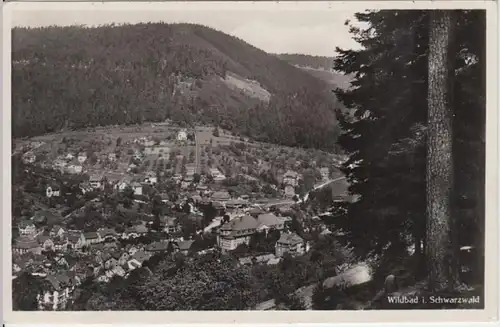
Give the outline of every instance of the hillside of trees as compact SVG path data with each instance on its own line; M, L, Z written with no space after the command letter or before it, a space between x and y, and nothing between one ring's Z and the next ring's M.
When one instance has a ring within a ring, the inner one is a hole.
M330 85L283 61L234 37L204 26L189 24L148 23L135 25L105 26L90 28L78 26L65 27L13 28L12 67L12 113L14 137L32 136L64 129L73 129L112 124L134 124L146 121L162 121L168 118L187 126L198 123L211 124L264 141L288 145L329 149L334 148L338 132L335 110L338 106ZM222 80L229 71L246 79L256 81L272 95L270 101L266 102L228 87Z

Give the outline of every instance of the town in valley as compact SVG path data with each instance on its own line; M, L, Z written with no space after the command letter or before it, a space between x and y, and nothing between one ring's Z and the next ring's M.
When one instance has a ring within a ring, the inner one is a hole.
M331 215L334 203L348 200L347 183L339 168L345 158L330 153L281 147L236 137L215 127L182 128L169 122L136 126L94 128L88 131L62 132L16 143L13 197L13 278L28 272L45 280L46 288L37 300L40 309L61 310L72 302L82 282L91 275L100 283L108 283L116 276L127 278L135 269L140 268L153 257L163 255L201 256L216 252L235 254L239 265L276 265L286 256L304 256L311 250L311 236L321 237L332 233L322 221L322 217ZM321 193L327 194L318 206L304 205L309 198Z
M227 12L138 10L128 17L119 10L86 17L75 11L14 11L12 33L12 115L11 186L11 204L12 311L147 311L484 309L486 254L485 160L486 146L486 10L378 10L349 13L332 8L325 10L268 12L235 10ZM420 299L474 299L468 301L419 301ZM256 26L271 26L258 35Z

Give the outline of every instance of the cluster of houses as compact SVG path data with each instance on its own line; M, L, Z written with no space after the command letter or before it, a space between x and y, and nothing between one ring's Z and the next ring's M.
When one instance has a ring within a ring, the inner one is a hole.
M155 253L170 252L179 252L187 255L192 250L193 240L171 239L145 244L121 246L119 241L133 239L148 235L152 222L142 222L130 227L119 233L115 229L104 228L89 232L70 230L56 224L49 230L43 227L49 225L48 222L62 221L62 217L57 212L49 210L39 210L31 219L22 221L18 225L19 237L12 243L13 259L13 277L27 271L45 281L43 291L38 297L39 309L59 310L65 308L74 298L79 285L87 276L94 276L99 282L107 282L114 276L128 277L132 271L143 266ZM226 190L209 193L207 187L200 185L196 191L210 196L197 196L196 203L212 203L217 212L219 224L213 225L217 235L217 245L223 253L235 250L241 244L249 245L251 236L262 232L267 233L274 229L280 231L280 237L275 245L275 253L240 259L242 265L259 263L276 264L284 254L301 255L309 251L309 243L296 234L287 232L287 224L291 221L286 210L277 210L278 216L250 204L248 197L232 198ZM162 216L160 220L164 231L171 235L181 231L181 226L175 217ZM53 258L49 259L46 253L53 253ZM228 218L220 219L224 213Z
M43 227L48 220L47 216L56 214L43 209L28 221L23 221L18 224L19 237L15 239L12 245L13 261L13 275L15 279L21 272L27 272L43 280L43 292L38 295L38 304L40 309L47 309L56 310L63 309L74 297L74 292L77 286L87 277L92 276L101 282L107 282L114 276L120 276L126 278L134 270L142 266L151 256L164 251L180 252L186 254L190 251L193 241L180 239L166 240L145 245L141 244L121 246L119 240L128 240L144 236L148 233L149 229L146 222L127 228L123 233L118 233L114 229L102 228L94 232L85 232L65 229L57 224L49 229ZM165 231L174 232L179 231L179 226L173 217L162 217L162 223ZM47 253L54 253L50 257Z
M61 172L65 172L71 174L79 174L83 172L83 167L84 163L88 160L87 152L81 152L76 155L72 154L73 153L68 153L64 156L59 156L54 160L53 165L54 168L60 170Z
M309 244L297 234L293 233L285 232L285 225L291 220L287 217L279 217L269 212L261 213L257 210L256 211L250 211L231 220L220 227L217 242L223 252L233 251L240 245L244 244L249 245L251 237L256 233L263 232L267 234L270 230L276 230L281 231L281 235L275 246L275 256L279 258L285 253L289 253L293 255L302 255L309 250Z
M135 139L133 143L144 146L144 155L158 155L160 154L167 155L171 152L171 144L165 140L156 141L152 139L145 137L140 137L142 138ZM136 150L134 154L134 159L139 160L143 158L142 152Z
M29 252L22 255L13 257L13 276L22 272L29 272L43 281L42 291L37 297L39 309L44 310L58 310L63 309L75 298L75 290L86 277L95 276L99 282L107 282L114 276L120 276L125 278L134 270L142 266L155 252L142 245L128 245L120 248L116 242L96 243L84 253L76 252L70 254L56 250L54 257L49 259L45 256L35 252ZM43 247L52 246L49 242L50 238L45 238ZM101 231L96 234L101 235Z
M41 210L28 220L21 221L18 225L19 236L12 244L14 277L26 271L44 280L44 292L37 297L40 309L62 310L74 297L79 284L88 276L93 276L105 283L115 276L127 277L132 271L143 266L155 253L170 252L178 252L187 254L192 250L193 240L173 239L154 242L146 245L133 245L121 246L121 240L129 240L148 235L152 222L142 222L130 227L119 233L115 229L103 228L89 232L70 230L51 222L64 221L59 213L49 210ZM303 255L309 250L309 244L297 234L288 232L287 226L291 220L286 210L278 210L277 215L250 204L248 196L233 197L225 190L211 192L202 182L191 190L190 198L200 205L211 204L217 212L217 217L212 224L204 228L205 232L213 230L217 233L217 245L223 253L232 251L242 244L250 245L251 237L257 233L268 233L273 230L280 231L280 236L275 245L274 253L250 258L241 258L240 263L245 265L259 263L276 264L284 254ZM90 190L101 191L108 184L121 193L130 187L135 195L143 196L145 185L154 186L159 182L155 172L148 171L135 178L124 175L121 179L112 180L102 173L91 174L88 182L82 184L81 188L84 193ZM83 166L88 159L86 152L75 155L70 154L56 159L54 166L68 172L78 174L83 171ZM283 183L286 197L292 198L302 177L299 173L289 169L283 176ZM159 143L145 137L134 141L146 147L145 153L170 153L167 142ZM161 216L162 230L170 235L181 233L181 225L175 217ZM187 164L184 176L173 176L175 180L183 187L193 182L196 169L195 165ZM61 196L61 188L49 182L45 189L47 198ZM225 181L226 177L218 168L210 168L208 172L215 182ZM176 140L183 143L188 139L186 130L181 130L177 135ZM33 163L37 158L33 153L28 152L22 157L25 162ZM329 172L327 168L320 170L323 180L328 179ZM108 161L117 161L115 153L108 155ZM145 156L139 151L133 155L142 160ZM162 202L170 203L167 196L162 194ZM52 253L52 258L48 259L47 253ZM47 231L46 225L54 226ZM193 207L190 214L195 214Z
M149 137L141 137L133 141L133 143L144 147L144 150L135 149L132 158L137 161L142 161L146 155L168 155L171 151L171 142L164 140L157 141L152 139ZM52 163L52 167L63 172L74 174L80 174L85 171L84 166L88 159L88 153L83 151L77 154L69 153L57 157ZM23 154L22 160L27 164L33 164L36 160L36 156L33 151L30 150ZM111 153L99 155L98 161L107 160L110 162L116 162L118 158L116 152L109 152ZM185 143L188 139L188 132L184 129L180 129L176 135L176 142ZM133 163L129 164L129 171L138 166Z

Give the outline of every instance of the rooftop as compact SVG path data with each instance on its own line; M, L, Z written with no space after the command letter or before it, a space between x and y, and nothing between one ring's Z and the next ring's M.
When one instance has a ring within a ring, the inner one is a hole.
M167 250L168 246L168 242L155 242L146 246L146 250L149 251L163 251Z
M86 239L95 239L99 238L99 236L97 232L88 232L83 234Z
M30 226L34 227L34 225L32 221L26 220L22 220L24 221L21 221L18 225L19 228L23 228L23 229L28 227Z
M141 234L146 233L148 232L148 228L144 225L142 224L138 224L126 229L126 232L131 233L136 233Z
M103 238L107 236L116 236L118 235L116 231L114 229L108 228L101 228L103 229L99 229L97 233Z
M45 278L51 285L55 290L60 291L65 288L74 285L74 277L69 274L70 273L64 272L66 273L62 273L55 275L49 275Z
M221 230L225 230L236 231L241 230L256 229L259 225L258 221L254 218L248 215L245 215L245 216L237 218L234 219L229 222L228 222L221 227Z
M282 224L283 222L280 218L271 213L263 213L265 214L260 214L257 219L260 225L265 225L271 227L275 225Z
M298 173L294 171L290 170L288 170L284 175L284 177L288 177L295 178L298 176Z
M147 260L151 257L151 255L144 252L144 251L141 250L136 252L132 255L131 259L134 259L141 263Z
M229 193L226 191L216 191L211 197L214 199L227 199L229 200L231 198Z
M247 201L240 199L232 199L228 201L227 201L226 205L230 206L247 205L248 203Z
M180 251L188 251L191 247L194 242L193 240L188 240L186 241L182 241L178 242L178 247Z
M103 177L103 175L99 174L95 174L91 176L90 177L89 181L102 181Z
M21 249L31 249L39 247L39 245L36 239L26 236L22 236L18 238L17 238L15 242L15 247Z
M291 234L282 234L279 240L278 239L278 243L290 245L293 245L298 244L304 242L304 241L301 237L294 233L289 233Z

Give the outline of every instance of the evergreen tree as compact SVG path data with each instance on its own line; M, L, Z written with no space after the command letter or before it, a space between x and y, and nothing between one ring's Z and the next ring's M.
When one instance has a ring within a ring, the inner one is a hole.
M403 251L410 240L415 244L416 255L422 259L428 242L426 234L426 191L427 111L429 35L429 11L375 11L356 14L356 20L369 25L368 29L350 28L354 38L364 47L360 50L337 50L339 54L334 65L335 70L355 76L350 89L334 91L347 108L337 115L343 132L338 141L349 157L342 169L350 183L349 192L358 196L354 203L344 203L341 211L346 212L347 219L336 221L337 227L341 227L359 255L366 256L372 253L383 253L386 247L395 244ZM453 162L456 172L450 185L454 185L451 202L457 222L459 245L473 244L484 250L484 185L485 67L485 10L456 11L456 35L450 71L453 81ZM425 260L420 260L422 267Z
M356 14L357 20L371 25L366 31L351 27L354 38L365 47L360 51L336 49L340 55L335 61L335 69L355 76L351 89L344 91L337 88L336 93L348 110L339 114L339 120L344 133L338 140L350 157L342 169L350 183L350 192L360 196L358 201L349 205L347 224L344 229L360 254L381 253L386 246L392 243L399 244L414 222L415 228L423 232L422 219L425 213L425 181L422 177L425 172L425 161L413 160L421 151L423 140L421 126L426 120L426 71L427 13L423 11L380 11ZM408 193L401 190L413 190Z

